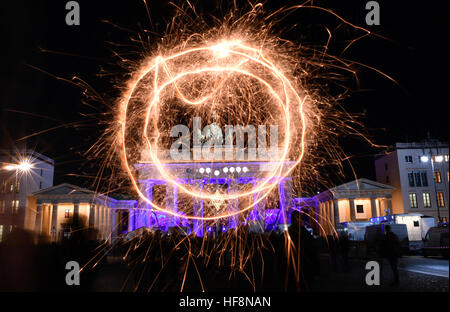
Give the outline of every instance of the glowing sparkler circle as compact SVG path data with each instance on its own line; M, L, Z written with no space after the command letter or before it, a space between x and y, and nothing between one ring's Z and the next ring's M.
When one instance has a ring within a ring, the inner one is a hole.
M305 152L304 140L306 132L306 126L303 105L305 100L301 98L291 82L272 62L265 57L261 50L250 47L235 41L224 41L215 45L208 45L185 50L166 57L159 56L144 65L136 76L129 84L120 104L120 110L119 121L121 126L119 137L121 144L121 156L124 167L136 191L142 199L156 209L174 216L192 219L214 220L239 214L250 209L266 197L276 185L268 182L276 176L285 177L301 162ZM189 190L179 183L165 171L157 153L157 143L152 142L147 133L153 110L159 103L161 94L167 86L174 85L178 96L187 105L200 105L213 96L214 91L198 100L191 100L184 96L177 85L177 81L189 75L197 75L206 72L213 72L220 73L229 72L236 73L250 77L261 83L278 103L285 116L286 135L281 157L274 169L269 173L262 183L250 191L237 194L220 195L214 194L210 195ZM147 107L145 122L142 133L145 142L150 152L150 156L160 175L171 185L178 187L183 191L195 198L209 199L214 201L221 200L235 199L240 197L258 193L263 194L252 204L240 210L210 217L188 216L158 206L146 197L139 188L138 183L130 168L127 155L126 133L127 129L127 113L129 104L134 93L140 83L149 73L153 73L154 79L152 91L153 95ZM172 77L167 67L167 62L195 52L208 52L211 58L221 59L230 55L240 56L243 61L227 66L207 66L182 72ZM290 142L292 138L291 129L291 114L290 110L293 106L297 109L301 120L301 147L299 156L296 160L294 165L283 172L284 162L287 158ZM256 74L242 67L246 62L253 62L264 68L283 86L277 90L268 82ZM170 79L161 84L157 83L161 68ZM291 96L294 100L291 105Z

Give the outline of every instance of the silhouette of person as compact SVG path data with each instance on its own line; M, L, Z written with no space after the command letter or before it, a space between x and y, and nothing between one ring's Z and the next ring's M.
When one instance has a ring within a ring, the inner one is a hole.
M331 271L333 272L337 272L338 270L338 243L336 240L336 238L331 235L327 235L327 238L329 253L331 264Z
M300 274L295 274L292 266L288 266L288 287L287 291L297 291L301 290L306 291L311 290L311 286L313 278L318 272L318 265L317 252L314 239L304 225L299 211L294 211L291 215L291 225L288 230L290 236L294 246L297 250L300 249Z
M401 248L399 239L397 235L393 233L390 225L385 225L385 231L384 238L382 242L382 255L387 259L389 263L394 276L393 282L390 284L394 286L398 285L399 281L398 263L398 259L401 255Z
M350 246L350 242L348 237L348 233L346 231L342 231L339 236L340 250L342 261L343 266L343 270L344 272L348 272L349 270L349 266L348 257Z

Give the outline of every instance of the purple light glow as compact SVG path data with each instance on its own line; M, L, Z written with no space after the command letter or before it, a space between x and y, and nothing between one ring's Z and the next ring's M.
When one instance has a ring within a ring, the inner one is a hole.
M174 168L186 169L187 176L176 179L177 183L195 185L200 192L205 184L228 184L228 193L236 193L238 184L256 183L258 178L251 173L261 165L266 165L271 162L247 162L197 163L181 163L163 164L170 170ZM265 222L265 229L273 228L279 224L286 224L290 218L290 210L297 208L304 202L311 202L311 198L292 198L292 192L289 178L273 177L267 182L272 183L278 183L279 193L279 209L266 210L264 200L257 204L249 214L243 224L248 224L248 221ZM182 226L188 228L191 232L191 226L187 218L179 216L172 216L160 211L155 211L150 204L144 203L146 210L131 210L129 216L129 232L140 226L146 226L152 228L157 228L167 232L169 227ZM243 176L235 172L232 176L211 178L194 170L204 167L211 168L212 172L217 169L228 168L245 165L248 169ZM153 198L153 185L164 185L169 186L166 181L155 178L139 179L144 193L151 202ZM178 188L171 185L168 192L169 198L167 209L177 212L185 216L182 212L178 212ZM204 220L194 219L192 223L192 232L199 237L203 236L205 227ZM203 199L193 199L193 216L203 217ZM223 232L238 227L238 215L228 217L228 224L221 228ZM236 212L239 208L239 200L229 200L228 207L228 212ZM135 169L144 171L156 167L152 164L142 164L135 164ZM295 162L286 161L281 166L289 166ZM210 225L206 230L210 234L213 230ZM259 194L254 194L254 201L258 199Z

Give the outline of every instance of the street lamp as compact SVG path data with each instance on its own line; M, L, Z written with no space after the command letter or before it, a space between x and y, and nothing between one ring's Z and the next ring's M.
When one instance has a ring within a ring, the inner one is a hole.
M32 162L28 159L24 159L19 162L20 163L15 164L7 163L1 168L7 171L15 171L15 179L14 186L9 190L13 193L13 197L12 206L13 214L17 213L19 208L19 204L17 200L17 194L19 190L18 185L18 175L19 173L23 175L28 174L33 167L33 166Z
M28 159L24 159L17 164L9 164L9 163L3 166L3 169L7 171L11 171L15 170L15 181L14 188L17 188L17 184L18 174L19 173L23 174L21 175L28 174L33 167L33 166L32 162Z
M18 173L19 173L23 174L21 175L28 174L33 167L33 166L32 162L28 159L24 159L17 164L7 164L2 168L8 171L12 171L15 170L15 183L14 188L18 187L17 186L17 179Z
M431 168L432 172L432 176L434 188L434 194L436 199L437 213L438 217L438 221L441 222L440 212L439 201L437 195L436 179L435 174L434 161L440 162L444 159L443 158L442 156L437 156L433 158L431 150L430 151L430 155L431 159L426 155L421 156L421 158L420 158L423 163L427 163L430 159ZM436 159L439 158L439 161Z
M32 163L27 160L25 160L18 164L17 168L19 169L17 170L24 172L22 173L26 173L32 169L33 167Z
M22 173L27 173L33 168L33 164L28 160L24 160L17 164L8 164L3 166L3 169L9 171L11 171L16 170L16 174L18 171Z

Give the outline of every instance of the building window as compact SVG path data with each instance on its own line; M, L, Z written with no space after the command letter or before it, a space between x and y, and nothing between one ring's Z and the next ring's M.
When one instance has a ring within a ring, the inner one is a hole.
M390 179L389 176L386 176L386 183L390 183Z
M410 204L411 208L418 208L417 199L417 194L415 193L410 193L409 196L410 200Z
M9 192L12 193L14 192L14 184L12 183L10 183L9 188Z
M421 173L422 181L422 185L425 187L429 186L428 185L428 183L427 172L423 172Z
M6 189L7 189L6 185L6 181L3 181L2 184L1 191L2 193L6 193Z
M364 209L363 205L356 205L357 214L358 213L364 213Z
M445 205L444 197L444 193L442 192L437 192L437 199L438 207L444 207Z
M2 242L3 238L3 225L0 225L0 242Z
M20 192L20 181L17 181L15 187L15 192L18 193Z
M4 200L0 201L0 214L4 214L5 212L5 206L6 204Z
M64 214L65 218L70 218L71 216L71 210L69 209L65 209L65 216Z
M423 193L423 197L424 205L425 208L430 208L431 206L431 202L430 193Z
M17 214L19 209L19 200L14 200L11 202L12 206L12 210L13 214Z
M411 171L409 174L408 172L408 177L409 185L410 187L414 187L415 186L414 181L414 175Z
M385 167L385 171L389 170L388 169L388 164L386 162L384 166Z
M442 182L441 175L440 171L435 171L434 174L434 179L436 183L440 183Z
M422 186L421 180L421 176L420 173L416 172L418 173L413 174L415 175L415 185L418 187Z
M413 160L412 156L405 156L405 162L412 163L413 161Z
M445 162L449 162L449 154L447 154L444 156Z

